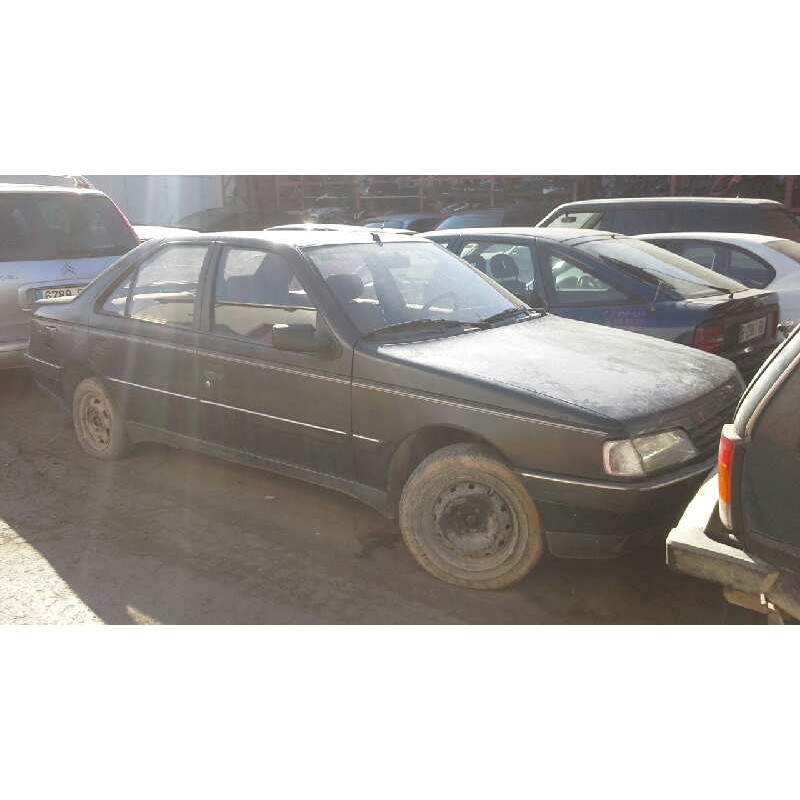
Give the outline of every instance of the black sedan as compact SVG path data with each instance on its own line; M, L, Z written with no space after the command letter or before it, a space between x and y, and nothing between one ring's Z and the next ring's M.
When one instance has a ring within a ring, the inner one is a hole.
M566 228L483 229L438 231L424 235L452 250L530 305L544 307L561 316L630 330L696 347L732 359L746 378L751 377L777 343L779 315L778 294L768 290L753 289L652 244L633 238L598 231Z
M665 531L674 513L712 467L717 436L742 388L734 366L724 359L652 338L560 318L530 308L444 248L406 235L345 231L285 231L181 237L146 242L109 268L75 299L43 304L34 315L28 360L37 382L67 405L84 452L101 459L119 458L133 441L154 440L246 462L350 494L392 517L397 516L406 545L424 568L445 581L476 588L500 588L522 579L548 549L557 555L598 557L617 554L651 530Z

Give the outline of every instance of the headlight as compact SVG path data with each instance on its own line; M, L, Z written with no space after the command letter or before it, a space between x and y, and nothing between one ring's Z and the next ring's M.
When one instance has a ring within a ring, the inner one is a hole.
M605 471L609 474L619 476L641 476L655 472L667 467L683 463L697 456L697 451L685 431L678 429L622 440L606 442L603 446L603 459Z

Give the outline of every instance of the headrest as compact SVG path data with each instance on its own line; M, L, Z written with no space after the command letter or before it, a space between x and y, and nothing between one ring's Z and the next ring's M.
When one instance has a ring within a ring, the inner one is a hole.
M515 278L519 276L519 271L516 262L510 255L503 253L498 253L492 257L489 263L492 276L497 279Z
M338 300L345 303L353 300L361 296L364 290L364 285L362 280L358 275L352 274L338 274L327 277L327 282L329 287Z

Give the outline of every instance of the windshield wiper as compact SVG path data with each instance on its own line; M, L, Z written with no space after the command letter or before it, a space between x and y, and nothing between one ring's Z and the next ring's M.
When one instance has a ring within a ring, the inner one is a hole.
M522 314L529 318L534 314L543 312L536 312L532 309L512 307L492 315L475 324L481 327L487 327L513 317L517 317Z
M423 330L442 331L449 328L478 328L479 324L456 320L423 318L423 319L408 320L390 324L376 329L365 335L365 338L372 338L379 334L409 331Z

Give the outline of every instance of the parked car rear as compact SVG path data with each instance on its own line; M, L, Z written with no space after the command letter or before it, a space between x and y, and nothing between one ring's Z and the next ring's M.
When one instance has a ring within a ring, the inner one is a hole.
M541 307L561 316L630 330L689 345L734 360L744 377L751 377L777 343L777 326L780 312L777 297L773 292L750 288L660 248L637 239L602 232L562 228L500 228L432 232L424 236L447 247L530 305Z
M786 329L790 330L800 322L800 242L763 235L707 232L647 234L639 237L752 288L768 288L778 294L781 311L781 319Z
M628 198L578 201L560 205L538 223L541 227L589 228L631 235L680 231L708 231L763 234L800 242L800 224L792 213L784 205L772 200L742 198L660 197L656 198Z
M773 615L785 613L800 620L800 493L800 460L797 453L800 440L800 329L796 329L746 389L731 423L723 427L720 441L717 476L702 487L690 505L680 524L671 532L667 546L668 562L678 570L723 584L732 602L762 610Z
M28 340L29 316L37 300L74 296L117 258L140 243L127 220L108 197L97 190L47 186L0 184L0 369L22 367Z

